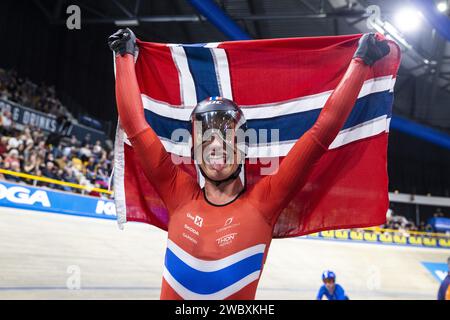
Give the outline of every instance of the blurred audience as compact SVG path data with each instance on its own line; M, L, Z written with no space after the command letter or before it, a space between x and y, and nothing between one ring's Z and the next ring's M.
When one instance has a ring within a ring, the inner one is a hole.
M385 229L390 229L397 230L402 234L405 236L409 236L409 231L419 231L418 227L416 226L414 222L410 221L405 217L400 215L394 214L394 212L393 211L391 215L387 217L385 225L382 227Z
M17 130L11 113L8 109L0 110L0 168L35 175L82 185L90 188L95 187L108 188L109 174L112 169L112 142L104 145L99 141L91 141L91 137L88 133L81 142L75 136L67 137L67 126L63 126L57 133L49 134L44 132L38 128L27 126L21 131ZM46 113L55 115L60 123L68 123L75 120L72 115L62 104L56 95L55 87L42 83L38 85L26 78L20 77L14 69L6 71L0 68L0 98L15 102L21 105ZM96 192L87 192L80 189L26 179L0 173L0 179L37 185L68 191L101 196Z
M12 101L27 107L32 108L38 111L55 115L59 119L68 119L72 121L75 119L70 112L63 106L60 100L56 97L55 88L54 86L49 86L44 83L38 85L34 83L27 78L20 77L14 69L6 71L0 68L0 98L7 100ZM0 117L0 121L5 121L5 117L7 126L11 116L10 114ZM2 125L5 126L4 122Z
M412 221L408 220L405 216L400 215L396 213L391 209L388 210L386 217L386 223L379 226L379 228L370 229L352 228L351 231L364 232L381 232L384 234L390 234L395 233L407 237L414 235L415 232L425 232L429 233L436 232L431 225L424 221L421 221L419 225L417 225ZM438 208L438 212L433 215L435 217L444 217L447 215L443 214Z
M1 122L0 127L3 134L0 140L0 168L35 175L82 185L89 187L108 188L109 175L112 170L113 153L110 144L104 146L100 141L90 144L87 139L83 144L74 136L61 139L59 145L54 145L48 142L48 135L37 128L25 127L24 131L19 131L9 126L4 127ZM87 192L80 189L27 179L4 174L0 178L6 180L14 182L21 182L68 191L100 196L98 192Z

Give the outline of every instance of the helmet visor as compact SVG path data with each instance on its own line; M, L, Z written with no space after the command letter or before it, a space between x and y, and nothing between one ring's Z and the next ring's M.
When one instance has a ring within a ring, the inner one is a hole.
M214 111L198 114L193 117L192 127L192 131L194 154L196 160L201 160L200 155L209 153L208 148L214 147L216 149L215 153L222 152L226 155L227 163L232 160L234 152L241 149L241 143L244 139L243 130L242 130L245 120L238 111L230 110L228 111Z

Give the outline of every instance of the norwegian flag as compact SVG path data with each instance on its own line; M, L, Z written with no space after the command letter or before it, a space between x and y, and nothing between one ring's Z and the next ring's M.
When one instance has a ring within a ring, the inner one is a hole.
M261 179L261 172L270 172L272 160L282 161L297 140L313 125L329 96L344 74L356 49L360 35L343 36L278 39L195 44L163 44L138 41L139 51L135 68L147 121L160 138L166 150L188 163L191 154L189 141L181 141L172 135L176 129L190 130L190 114L196 103L210 96L220 96L233 100L242 108L249 128L267 131L267 140L261 139L250 145L245 167L240 177L249 187ZM393 101L393 89L400 60L400 50L395 43L389 42L391 50L388 56L376 63L364 83L352 112L335 140L310 174L307 183L297 191L280 216L274 229L273 237L292 237L326 230L373 226L384 223L388 204L387 150L389 126ZM115 200L119 224L129 221L146 222L167 231L168 213L163 202L145 176L122 129L118 126L116 134L114 176ZM203 185L204 179L192 163L179 165ZM271 136L271 129L279 129L277 140Z

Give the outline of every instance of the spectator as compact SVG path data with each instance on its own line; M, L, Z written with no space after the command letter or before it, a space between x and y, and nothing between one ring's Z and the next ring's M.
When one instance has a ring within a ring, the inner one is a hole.
M78 181L73 174L73 170L68 166L66 166L62 173L62 180L66 182L77 184L78 182ZM73 188L72 188L68 186L63 186L62 189L66 191L74 191Z
M53 179L57 179L57 177L55 173L55 165L53 161L48 160L42 170L41 169L43 176Z
M90 180L91 180L95 179L97 166L96 163L95 159L94 157L90 157L85 167L86 169L86 177Z
M21 172L20 167L20 163L18 162L11 162L10 165L10 170L14 172ZM16 182L20 182L21 180L21 178L17 176L10 175L8 179L9 180Z
M101 145L101 141L97 140L93 148L93 153L95 157L96 155L97 159L100 159L102 157L103 153L103 149Z
M3 110L5 111L0 112L0 124L2 128L3 133L7 133L12 130L13 123L12 118L11 112L7 110Z
M32 152L33 154L34 150L34 143L32 139L30 138L26 140L25 145L23 152L24 159L28 159Z
M92 153L89 144L85 144L84 146L80 148L79 153L79 158L84 162L88 161L89 157L91 157Z
M60 144L52 148L52 154L55 159L57 158L61 158L63 156L63 152L62 147Z
M38 155L41 159L45 159L47 154L47 148L44 141L40 141L36 149L38 153Z
M63 156L67 157L67 158L71 155L72 151L72 147L68 145L64 147L63 150Z
M51 179L55 179L58 180L58 177L56 173L56 170L54 162L50 161L47 161L44 167L43 165L41 171L43 176ZM56 188L58 187L54 184L49 182L48 187L52 188Z
M30 174L34 174L39 166L37 157L36 153L31 153L30 155L25 162L24 167L24 173Z
M74 157L72 159L72 164L73 168L75 171L75 173L84 173L85 169L83 164L81 160L81 159Z
M56 164L58 167L59 168L65 168L68 162L68 157L65 155L63 155L61 156L55 160Z
M63 180L67 182L74 183L78 183L78 181L74 175L74 173L73 169L69 166L68 166L64 168Z
M8 141L8 144L7 149L9 150L13 149L17 149L18 148L20 143L22 142L15 137L11 137Z
M55 158L53 154L53 153L50 152L46 154L46 157L45 162L51 162L53 165L54 166L58 164L55 162Z
M109 180L109 175L111 171L111 170L107 162L105 160L97 169L97 179L101 180L105 182L107 187Z
M4 161L5 165L8 165L10 169L14 167L15 168L20 168L20 166L19 153L17 149L11 149L6 157Z

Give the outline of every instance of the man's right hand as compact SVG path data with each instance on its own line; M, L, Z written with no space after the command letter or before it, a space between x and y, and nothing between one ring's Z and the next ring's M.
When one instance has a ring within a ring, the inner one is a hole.
M124 29L120 29L112 35L108 37L108 44L111 50L120 55L123 56L128 53L134 56L137 50L136 37L129 27Z
M382 35L373 33L367 33L362 36L359 41L358 47L353 57L362 59L366 64L371 66L377 61L381 59L385 56L390 53L390 48L386 39Z

